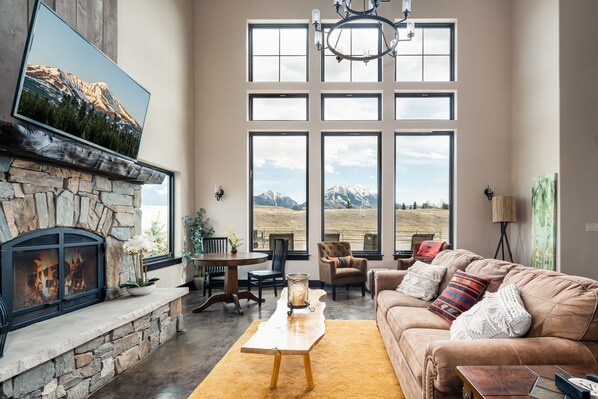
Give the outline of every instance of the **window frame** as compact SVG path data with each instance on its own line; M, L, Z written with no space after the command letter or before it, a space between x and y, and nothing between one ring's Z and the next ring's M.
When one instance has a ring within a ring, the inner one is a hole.
M248 23L248 77L247 75L248 81L254 83L253 78L253 30L257 28L272 29L306 29L306 52L305 56L301 55L296 57L305 57L305 68L306 78L305 82L283 81L280 80L281 76L280 59L281 56L280 51L280 35L279 38L279 51L277 56L278 58L278 81L266 82L259 81L255 83L306 83L310 81L309 70L309 56L310 52L309 43L310 39L309 28L309 24L303 23Z
M267 122L302 122L309 121L309 93L249 93L248 116L248 121L253 122L253 121L260 122L266 121ZM306 119L291 119L293 120L285 119L253 119L253 102L254 98L305 98L306 102L305 106L306 108Z
M402 258L409 258L411 255L411 250L405 251L400 251L396 249L397 235L397 227L396 208L397 200L396 196L397 188L397 180L396 176L397 164L397 138L400 136L424 137L431 136L447 136L449 139L449 196L448 200L449 206L449 243L454 244L454 193L455 145L455 131L451 130L435 130L431 131L423 132L394 131L394 147L393 196L393 255L395 260Z
M383 260L382 247L383 240L382 233L382 131L347 131L337 132L323 131L321 134L321 157L320 161L321 175L321 193L320 197L321 217L321 240L324 241L325 233L325 207L324 198L325 190L325 141L326 137L334 137L347 136L351 137L360 136L369 136L377 138L377 142L378 160L377 164L378 208L377 226L378 242L378 251L351 250L354 255L371 260Z
M175 177L175 173L169 170L151 165L140 162L136 163L150 169L163 173L167 176L164 178L169 180L168 211L168 227L168 254L155 256L146 259L148 271L152 271L181 263L181 257L175 257L174 247L175 243L175 211L174 207L175 191L174 183ZM141 201L140 211L143 203Z
M373 84L376 83L380 83L384 80L382 75L384 58L378 59L377 75L377 79L371 82L353 81L352 72L352 62L362 62L360 61L356 61L344 60L346 61L350 61L350 73L349 71L350 80L342 82L332 81L325 81L325 57L336 57L333 55L325 55L326 49L321 51L320 76L320 81L323 83L335 84L350 83L356 83L360 84L367 83ZM347 24L342 28L358 29L375 28L379 30L378 39L378 51L380 54L382 47L382 36L380 33L380 29L378 24ZM322 27L323 32L324 32L335 24L323 24ZM327 38L328 33L325 33L325 37ZM352 34L351 36L351 47L352 45ZM326 47L326 42L322 44Z
M382 121L382 93L322 93L321 95L320 120L324 122L378 122ZM325 102L326 98L377 98L378 102L378 108L377 119L367 120L344 119L340 120L332 119L325 119Z
M450 28L450 51L449 58L450 68L448 81L436 81L424 80L424 65L423 60L426 55L431 56L440 55L438 54L425 54L422 47L422 54L417 55L422 58L422 80L414 81L402 81L397 80L397 62L396 58L402 56L398 54L395 58L394 75L394 79L395 83L440 82L456 82L455 73L455 22L448 22L436 23L426 22L419 23L415 22L415 29L421 28L424 29L443 29ZM402 23L397 26L399 28L406 28L406 23ZM426 46L424 42L422 42L422 46ZM398 46L400 49L400 41ZM442 56L446 56L443 53ZM408 55L411 56L416 56L414 55Z
M394 119L396 122L409 121L455 121L455 92L395 92L394 99ZM396 102L397 98L450 98L449 109L449 119L397 119L397 109Z
M248 244L250 252L264 253L268 255L268 259L272 259L273 250L258 250L254 249L254 239L253 235L254 219L253 211L254 205L254 168L253 164L254 148L253 137L281 137L298 136L305 137L306 145L306 167L305 171L306 177L305 185L306 195L306 232L306 250L300 250L288 251L287 260L309 260L309 252L310 248L309 243L309 188L309 131L249 131L249 154L248 158L249 168L248 184L249 188L249 205Z

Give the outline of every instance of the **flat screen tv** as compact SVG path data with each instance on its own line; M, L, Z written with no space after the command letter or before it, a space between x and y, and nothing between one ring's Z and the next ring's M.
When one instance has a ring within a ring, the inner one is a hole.
M130 77L102 52L73 29L42 1L38 0L32 17L12 112L14 117L63 135L83 141L134 160L137 156L149 101L150 93Z

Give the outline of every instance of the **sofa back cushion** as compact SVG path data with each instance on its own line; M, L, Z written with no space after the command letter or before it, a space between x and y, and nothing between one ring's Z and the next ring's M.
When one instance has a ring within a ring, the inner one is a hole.
M460 270L464 271L469 264L474 261L483 259L484 258L470 251L462 249L455 250L448 250L440 252L434 259L432 265L446 266L447 270L440 284L438 292L442 292L446 289L456 270Z
M484 258L484 259L473 261L465 270L467 273L490 278L492 283L487 287L486 292L496 292L503 282L504 278L511 269L519 265L501 260L491 259Z
M598 341L598 282L591 279L522 266L514 266L505 277L503 284L517 284L526 309L532 316L532 325L527 335L529 337L557 337L577 340Z

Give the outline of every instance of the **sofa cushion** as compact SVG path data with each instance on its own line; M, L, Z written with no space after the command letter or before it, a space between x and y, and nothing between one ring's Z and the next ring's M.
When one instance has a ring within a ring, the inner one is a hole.
M436 329L445 330L449 329L449 323L440 317L428 311L424 308L412 308L399 306L389 310L386 316L386 319L397 341L399 340L404 331L414 328Z
M504 280L503 284L516 284L519 288L526 309L532 316L532 324L527 337L558 337L579 340L598 341L598 282L591 279L522 266L516 266L509 271Z
M434 259L432 262L433 265L441 265L447 267L447 271L444 276L439 287L439 293L445 290L453 276L456 270L465 270L468 265L474 261L483 259L484 258L470 251L462 249L458 249L456 250L448 250L440 252Z
M449 330L436 329L412 328L404 331L399 340L399 347L409 367L421 386L426 349L430 342L438 340L449 340L450 338Z
M457 270L448 286L430 306L428 310L444 319L450 324L460 315L475 305L491 281L489 278L468 273Z
M453 322L450 329L451 339L459 340L514 338L521 337L529 330L531 323L531 317L524 307L518 288L514 283L504 286L495 293L486 293L484 299L462 314Z
M430 305L430 303L401 293L395 290L384 290L380 291L377 297L377 304L378 308L382 311L385 317L387 316L387 312L391 309L397 306L405 307L409 307L426 308Z
M339 277L345 278L352 277L359 277L364 275L364 273L362 273L360 269L355 268L351 267L339 267L336 271L335 277L336 275L337 279Z
M438 287L446 271L446 267L429 265L419 261L416 261L414 265L409 268L407 274L401 283L397 288L397 291L413 297L429 301L435 298L438 292Z
M465 272L490 278L492 283L487 287L486 292L496 292L499 288L508 272L513 268L520 265L501 260L489 259L484 258L484 259L473 261L470 265L466 267Z
M340 257L329 257L325 259L331 261L332 261L336 268L344 268L351 267L351 264L352 256L344 256Z

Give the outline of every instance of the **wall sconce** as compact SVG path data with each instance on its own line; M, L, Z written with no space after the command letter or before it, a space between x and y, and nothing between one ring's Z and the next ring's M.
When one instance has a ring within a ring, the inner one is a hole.
M484 194L487 198L490 202L494 196L493 186L489 185L484 189Z
M214 188L214 194L217 201L220 201L223 195L224 195L224 191L220 185L215 185Z

